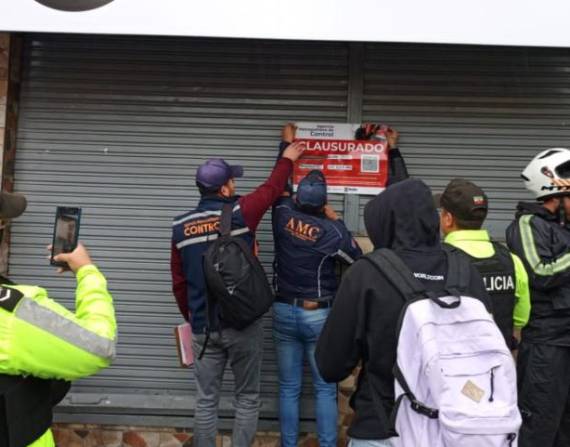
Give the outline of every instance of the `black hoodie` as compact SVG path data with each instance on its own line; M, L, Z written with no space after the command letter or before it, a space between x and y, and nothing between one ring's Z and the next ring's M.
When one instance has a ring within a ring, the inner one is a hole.
M389 428L387 423L394 404L394 379L392 372L396 357L397 323L404 301L388 280L367 261L362 259L356 261L344 277L337 293L333 307L317 344L316 355L317 364L321 374L326 382L338 382L347 377L362 360L362 368L359 375L357 388L351 399L351 406L356 413L348 433L350 437L360 439L385 439L390 437ZM366 205L364 216L366 228L375 248L392 248L409 268L430 290L439 291L443 289L447 272L447 260L439 240L439 221L430 190L421 180L409 179L389 187ZM464 291L467 295L481 298L490 310L490 301L478 272L472 267L468 289ZM387 417L381 418L373 402L371 392L376 393Z

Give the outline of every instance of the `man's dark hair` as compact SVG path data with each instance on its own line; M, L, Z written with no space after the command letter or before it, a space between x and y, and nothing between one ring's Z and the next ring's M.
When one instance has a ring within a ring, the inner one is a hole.
M456 225L460 230L480 230L482 227L484 222L487 215L487 211L483 209L477 209L472 211L472 214L475 219L469 221L461 219L457 217L451 212L447 210L450 214L454 217Z
M198 182L196 182L196 184L199 190L199 192L201 196L205 196L217 194L220 190L222 188L218 187L208 187Z
M308 205L299 205L297 204L298 209L302 212L313 215L319 215L323 213L323 207L315 207Z

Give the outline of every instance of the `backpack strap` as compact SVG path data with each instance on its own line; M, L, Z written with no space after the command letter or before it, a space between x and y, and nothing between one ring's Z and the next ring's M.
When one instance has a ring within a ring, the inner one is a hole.
M230 235L231 231L231 227L234 203L225 203L223 206L221 215L220 222L219 232L221 236L226 236Z
M457 248L453 248L446 251L448 263L448 272L446 284L446 289L450 292L454 291L453 295L459 294L468 288L470 279L470 266L471 264L469 258Z
M413 300L422 296L426 296L427 290L420 281L415 278L413 274L400 258L391 250L387 249L379 249L363 257L375 266L378 270L382 272L390 282L404 297L406 301Z
M211 335L211 326L213 321L216 317L215 312L216 307L215 303L211 303L210 299L214 295L210 293L206 283L206 322L205 339L204 344L198 356L199 361L203 358ZM231 235L231 228L234 203L224 203L220 219L219 233L221 237ZM204 262L205 258L204 256L201 261Z
M440 416L438 410L427 406L416 399L415 395L411 390L406 380L399 367L396 362L393 369L393 374L397 382L403 389L404 393L400 395L396 401L395 405L390 418L390 427L395 431L396 418L400 406L404 397L409 399L412 410L431 419L436 419Z
M457 300L450 302L445 301L438 297L432 298L440 307L448 309L459 307L461 303L461 295L465 293L469 285L470 275L470 260L461 250L448 244L443 244L442 247L446 255L448 267L446 283L444 289L447 294L458 298Z

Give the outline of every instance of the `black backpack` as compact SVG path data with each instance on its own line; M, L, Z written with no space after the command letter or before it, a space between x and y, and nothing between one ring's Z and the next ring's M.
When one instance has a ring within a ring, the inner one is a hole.
M203 268L207 290L208 333L211 324L217 320L222 328L227 327L239 330L245 329L268 311L274 300L273 294L268 282L266 274L259 260L252 252L251 248L243 239L231 235L231 227L233 203L226 203L222 210L218 237L208 248L203 257Z

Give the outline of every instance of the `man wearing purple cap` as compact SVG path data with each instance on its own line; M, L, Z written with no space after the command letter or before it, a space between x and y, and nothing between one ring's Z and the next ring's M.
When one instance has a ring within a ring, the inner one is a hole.
M241 331L220 326L219 322L210 322L210 338L203 357L199 356L204 346L207 321L206 306L206 287L202 263L203 256L211 242L217 237L222 209L227 202L233 204L231 235L241 237L255 252L255 232L264 214L281 195L292 172L293 164L302 154L303 144L293 143L285 149L268 179L252 193L241 197L235 195L235 179L243 176L243 167L231 166L221 159L211 159L199 167L196 176L196 183L201 195L197 208L174 219L171 255L171 268L174 294L183 317L191 323L193 334L194 368L197 391L194 425L194 446L199 447L214 447L217 432L218 406L223 375L228 359L235 379L235 403L236 413L233 430L232 446L244 447L252 444L257 427L259 408L260 374L263 340L263 327L260 319Z

